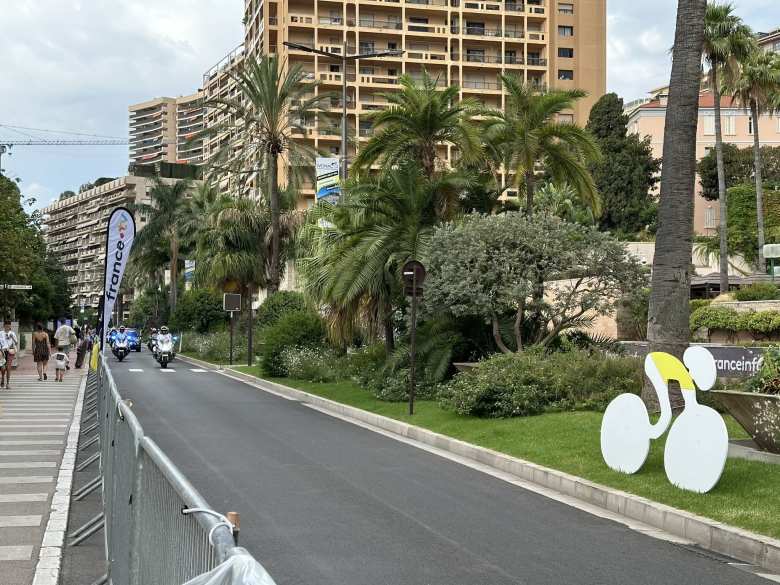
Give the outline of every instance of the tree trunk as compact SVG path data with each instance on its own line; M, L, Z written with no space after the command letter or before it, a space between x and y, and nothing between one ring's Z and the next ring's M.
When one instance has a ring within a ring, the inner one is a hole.
M432 145L428 147L423 147L422 151L421 162L426 177L431 178L435 171L435 145Z
M247 301L248 305L247 309L248 331L247 330L248 350L247 362L249 367L253 366L253 313L252 302L253 288L252 284L247 284Z
M177 234L175 231L171 234L170 245L171 258L170 271L170 277L171 281L170 286L170 307L171 317L176 307L177 302L178 258L179 251L178 246L178 239Z
M279 290L280 282L280 199L278 175L278 153L271 152L269 155L269 193L271 212L271 241L270 260L268 284L268 295L273 294Z
M763 191L762 164L760 148L759 125L759 114L756 100L752 99L750 103L753 129L753 141L755 173L756 195L757 228L758 244L758 272L762 274L766 274L766 267L763 249L765 241L763 206Z
M393 353L395 348L394 339L394 330L390 314L386 314L383 320L384 334L384 339L386 354L388 357Z
M534 196L535 184L535 178L534 174L533 169L525 172L526 198L526 215L530 217L533 213Z
M524 300L519 303L518 310L516 314L514 325L514 331L517 351L520 352L524 350L523 343L522 330L522 326L524 318L525 308L525 302Z
M700 66L704 34L704 18L707 0L679 0L678 5L672 68L665 126L659 214L659 224L654 255L648 323L648 338L650 351L665 351L681 358L690 338L689 323L690 277L689 272L692 261L693 211L696 169L696 139L701 71ZM641 396L650 410L658 410L658 403L652 386L646 381ZM670 392L671 407L678 408L683 404L680 391Z
M501 336L498 318L496 314L492 314L492 332L494 340L497 346L501 352L509 354L509 353L513 353L506 345L503 340Z
M717 78L718 72L717 63L713 63L711 74L712 93L714 97L716 145L715 143L717 168L719 203L719 216L720 262L719 270L720 274L720 294L729 292L728 257L728 250L727 237L728 233L727 220L727 209L725 173L723 158L723 145L721 111L720 98L721 94Z

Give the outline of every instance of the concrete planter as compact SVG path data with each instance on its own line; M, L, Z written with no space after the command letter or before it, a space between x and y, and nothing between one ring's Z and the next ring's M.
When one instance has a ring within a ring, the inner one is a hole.
M718 391L714 393L718 400L749 434L753 440L760 448L773 453L780 454L780 395L726 391Z

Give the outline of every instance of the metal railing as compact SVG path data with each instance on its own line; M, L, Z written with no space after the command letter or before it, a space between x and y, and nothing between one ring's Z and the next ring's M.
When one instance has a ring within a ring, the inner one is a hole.
M104 358L100 355L98 369L89 373L87 385L87 403L92 402L97 417L100 475L74 496L78 500L102 484L103 513L69 535L73 540L70 545L76 545L103 527L108 571L101 581L113 585L182 584L213 569L235 555L251 556L243 549L237 547L233 526L226 517L214 511L176 466L152 439L146 436L128 401L123 400ZM85 442L81 448L95 442L94 438Z

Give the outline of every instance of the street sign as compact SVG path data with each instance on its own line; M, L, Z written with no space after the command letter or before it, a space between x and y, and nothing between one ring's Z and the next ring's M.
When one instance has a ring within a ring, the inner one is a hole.
M232 293L223 293L223 310L231 312L241 312L241 295Z
M419 262L415 260L411 260L404 265L402 271L402 276L404 284L404 288L406 296L414 296L422 293L422 285L426 277L426 271L423 265Z
M0 287L1 288L8 290L32 290L32 285L12 284L2 284Z

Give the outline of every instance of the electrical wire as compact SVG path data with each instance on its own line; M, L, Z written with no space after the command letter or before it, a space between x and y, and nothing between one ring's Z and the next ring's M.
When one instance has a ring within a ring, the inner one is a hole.
M78 132L68 131L36 128L0 123L0 128L7 128L13 131L26 130L50 133L59 134L65 134L77 136L112 139L125 139L122 137L115 136ZM38 137L30 136L34 139Z

